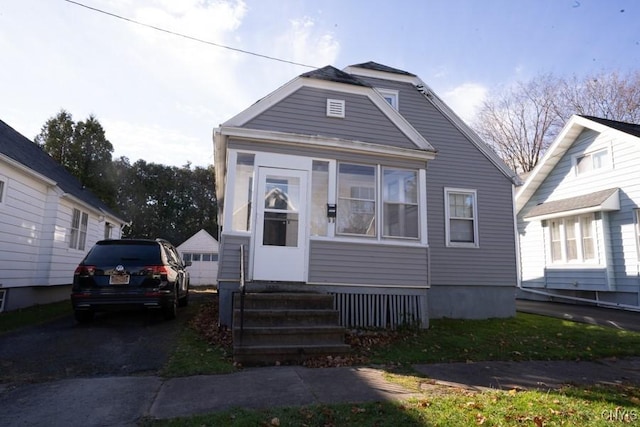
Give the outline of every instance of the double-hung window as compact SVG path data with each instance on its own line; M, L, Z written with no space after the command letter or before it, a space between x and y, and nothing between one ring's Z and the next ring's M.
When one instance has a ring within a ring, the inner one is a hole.
M391 237L411 238L415 239L419 238L419 220L418 185L417 171L383 168L383 235Z
M73 210L71 226L70 239L69 247L73 249L83 250L85 249L87 233L88 221L88 214L79 210L74 208Z
M420 237L419 179L417 170L400 169L375 165L365 165L342 163L338 164L338 191L336 229L336 235L354 235L383 238L411 239L416 240Z
M233 200L234 212L233 210L232 229L235 231L251 231L251 216L253 193L254 165L254 154L246 153L238 153L235 168L235 182Z
M478 235L477 202L477 194L475 190L445 188L445 213L446 221L445 225L447 246L472 247L479 247Z
M594 214L585 214L587 215L574 216L549 220L549 225L550 255L552 263L556 264L571 263L583 263L594 262L596 258L594 231Z
M611 164L610 159L609 149L605 148L575 157L574 160L576 175L580 175L599 170L609 169Z
M341 163L338 169L338 197L337 226L336 233L345 234L369 236L376 236L376 166Z

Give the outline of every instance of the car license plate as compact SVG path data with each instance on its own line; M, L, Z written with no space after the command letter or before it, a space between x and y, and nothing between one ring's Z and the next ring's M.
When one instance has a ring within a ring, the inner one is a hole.
M112 285L125 285L129 284L130 275L111 275L110 277L109 284Z

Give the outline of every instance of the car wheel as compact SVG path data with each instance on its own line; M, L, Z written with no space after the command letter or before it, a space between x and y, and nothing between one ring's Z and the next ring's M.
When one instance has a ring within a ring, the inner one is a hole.
M93 320L94 314L94 312L89 310L75 310L74 313L75 318L77 322L81 323L85 323L89 322Z
M187 288L185 292L185 295L179 299L179 306L181 307L185 307L188 305L189 299L189 289Z
M164 318L167 320L171 320L176 318L177 314L178 300L178 291L176 287L171 299L163 309Z

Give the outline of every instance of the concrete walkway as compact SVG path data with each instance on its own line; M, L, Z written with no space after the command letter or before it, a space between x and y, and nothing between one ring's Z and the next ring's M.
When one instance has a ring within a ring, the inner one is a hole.
M16 386L0 385L0 425L5 426L134 426L143 417L163 419L221 411L237 407L255 409L316 404L353 403L406 399L416 394L384 380L382 371L366 367L313 369L296 366L275 367L246 369L233 374L164 379L155 376L82 378ZM436 386L451 386L477 390L525 388L553 389L567 383L633 383L640 386L640 358L612 359L593 362L487 362L417 365L416 370L428 376ZM603 308L517 301L519 310L624 329L638 330L640 313L622 312Z

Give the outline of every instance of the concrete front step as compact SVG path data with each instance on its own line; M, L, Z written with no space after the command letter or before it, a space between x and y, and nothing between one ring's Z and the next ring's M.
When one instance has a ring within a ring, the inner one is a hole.
M272 345L263 345L234 347L234 361L247 365L273 364L277 362L284 363L299 363L312 358L330 355L339 356L350 352L350 346L346 344L336 344L334 345L308 345L304 346L294 345L282 345L278 346Z
M285 345L296 345L300 346L313 345L325 345L344 344L345 332L344 328L337 326L313 326L311 327L244 327L242 330L236 327L233 331L233 338L234 344L245 346L266 345L274 346Z
M339 326L339 312L333 309L333 295L305 292L293 292L265 293L245 293L242 311L240 294L234 297L233 324L234 361L245 364L297 363L311 358L341 354L350 351L350 346L345 344L345 329Z
M339 325L339 313L337 310L301 309L296 310L258 309L245 309L243 315L238 308L234 312L233 324L237 326L242 323L245 327L264 326L274 326L278 327L291 326L333 325Z
M244 299L244 309L278 309L282 310L289 309L333 309L333 296L327 294L311 293L246 293ZM239 309L241 306L241 298L238 294L234 299L234 309Z

